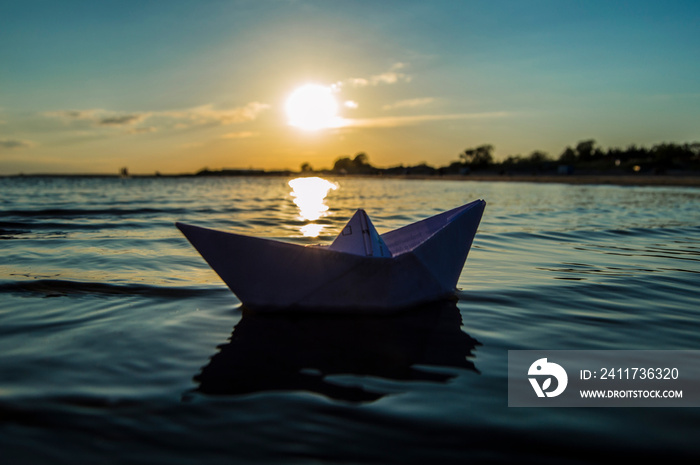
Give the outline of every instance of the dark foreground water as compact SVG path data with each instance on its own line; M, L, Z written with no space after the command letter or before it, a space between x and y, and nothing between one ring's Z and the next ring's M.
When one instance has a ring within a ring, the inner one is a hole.
M700 189L581 186L547 184L337 179L324 204L292 195L286 178L172 179L0 178L0 463L29 463L322 463L619 462L630 457L669 460L700 458L700 411L696 408L512 408L507 405L507 350L512 349L700 349ZM174 227L175 220L305 244L329 243L357 207L365 208L381 233L477 198L485 198L488 206L459 283L459 302L436 304L392 316L372 317L249 314Z

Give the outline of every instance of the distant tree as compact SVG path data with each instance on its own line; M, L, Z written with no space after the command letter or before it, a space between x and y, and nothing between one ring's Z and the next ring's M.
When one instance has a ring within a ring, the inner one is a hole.
M547 153L542 151L536 150L535 149L528 157L528 162L532 164L537 164L537 165L550 161L550 159Z
M677 169L690 166L697 157L697 153L693 150L693 146L698 144L685 144L681 145L673 143L662 143L653 147L649 153L652 162L656 171L660 172L673 168Z
M565 164L574 164L577 160L577 154L572 148L567 146L563 153L561 154L559 158L559 162Z
M352 159L348 157L342 157L337 159L334 164L333 171L340 172L342 171L347 172L351 172L354 167Z
M693 159L700 160L700 143L698 142L693 142L695 143L688 144L688 150L691 152L692 156L691 156Z
M406 168L406 174L415 175L431 175L435 174L438 170L424 162L420 163L420 164Z
M369 158L364 152L360 152L352 159L349 157L344 157L337 159L332 170L339 172L343 171L343 172L359 174L367 174L377 171L369 162Z
M545 168L543 165L551 160L547 153L537 150L536 150L526 157L519 155L511 155L501 162L500 166L504 169L520 171Z
M355 157L352 162L354 167L356 171L360 172L365 171L372 166L369 163L369 159L365 152L359 152Z
M648 150L643 147L637 147L634 143L625 150L625 154L628 159L633 160L646 159L648 156Z
M472 168L475 169L484 168L493 163L493 157L492 153L494 148L491 144L485 144L478 147L467 149L459 155L461 160Z
M578 156L578 160L583 162L590 161L594 159L595 149L595 140L590 139L588 140L580 141L576 147L576 151Z
M305 162L303 163L302 163L300 168L301 170L301 172L309 172L313 171L313 169L309 162Z
M505 167L511 167L519 164L522 163L523 159L521 155L510 155L504 160L500 163Z
M449 165L444 167L440 167L438 170L439 173L445 175L464 175L469 174L469 167L460 161L454 161Z

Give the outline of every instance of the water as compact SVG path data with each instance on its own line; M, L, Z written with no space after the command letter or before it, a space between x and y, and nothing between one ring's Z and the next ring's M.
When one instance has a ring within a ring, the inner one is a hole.
M3 463L397 463L535 462L540 463L602 462L635 457L670 459L700 457L697 435L700 413L694 408L633 408L528 409L507 407L507 349L699 349L700 190L691 188L590 186L337 178L324 201L304 210L284 178L188 178L112 179L108 178L0 178L0 449ZM478 198L485 198L488 206L459 283L459 302L432 305L394 316L373 317L269 316L242 311L238 301L173 226L178 221L305 244L329 243L358 206L366 209L380 233Z

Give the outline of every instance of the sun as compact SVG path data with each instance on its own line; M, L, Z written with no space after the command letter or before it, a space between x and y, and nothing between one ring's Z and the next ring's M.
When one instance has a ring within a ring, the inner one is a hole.
M289 97L286 102L286 110L289 125L302 129L313 131L337 126L339 118L338 115L338 104L333 94L333 88L316 84L308 84L296 89Z

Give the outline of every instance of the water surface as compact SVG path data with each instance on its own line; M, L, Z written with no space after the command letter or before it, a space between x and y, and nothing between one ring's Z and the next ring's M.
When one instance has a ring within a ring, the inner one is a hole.
M699 349L700 190L691 188L328 178L336 186L305 210L285 178L26 178L0 178L0 447L4 463L318 463L466 463L472 461L571 463L639 457L674 458L700 457L696 434L700 413L692 408L525 409L507 407L507 351L514 349ZM459 302L430 305L390 317L261 316L242 310L239 302L174 227L176 221L304 244L329 243L357 208L364 207L381 233L470 201L485 198L487 208L459 283Z

